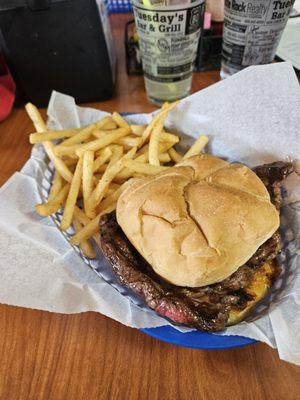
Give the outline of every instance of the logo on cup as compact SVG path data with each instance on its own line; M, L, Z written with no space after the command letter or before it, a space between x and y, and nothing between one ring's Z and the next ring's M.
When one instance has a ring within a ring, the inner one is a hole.
M158 38L157 45L158 47L161 52L169 52L170 50L170 46L168 42L165 38L160 38L159 40Z

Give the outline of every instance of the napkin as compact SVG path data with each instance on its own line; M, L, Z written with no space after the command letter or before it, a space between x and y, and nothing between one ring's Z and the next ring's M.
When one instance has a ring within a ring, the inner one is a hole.
M41 145L35 145L30 158L21 171L14 174L0 190L0 249L2 256L0 260L0 303L64 313L76 313L88 311L99 312L128 326L138 328L163 326L169 323L150 311L142 310L100 278L87 266L64 238L51 219L41 217L34 212L34 205L41 201L40 192L47 161ZM280 159L295 158L300 154L299 128L300 124L300 100L299 85L290 63L282 63L248 68L228 79L211 86L183 100L169 116L166 122L168 129L188 136L183 137L184 146L203 133L210 137L209 152L232 161L239 161L251 166ZM300 208L299 177L295 174L287 184L287 195L281 222L285 236L285 247L281 260L288 271L284 288L264 316L252 322L243 322L220 333L247 336L264 342L278 350L279 358L300 365ZM48 126L55 130L81 126L95 121L107 113L89 108L76 107L74 98L53 91L48 108ZM147 123L152 119L150 114L140 114L127 117L133 123Z

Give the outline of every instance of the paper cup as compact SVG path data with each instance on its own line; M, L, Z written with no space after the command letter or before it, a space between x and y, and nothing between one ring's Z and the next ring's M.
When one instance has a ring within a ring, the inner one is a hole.
M246 67L252 65L265 64L270 63L274 59L281 36L294 3L294 0L255 0L225 0L225 13L222 52L222 62L221 77L225 78Z
M155 4L151 5L149 0L142 2L133 0L133 5L136 27L138 35L146 89L149 100L157 104L161 104L165 101L172 101L187 96L190 92L194 62L196 57L199 40L203 25L203 20L205 4L205 0L197 0L193 2L182 2L178 5L161 5Z

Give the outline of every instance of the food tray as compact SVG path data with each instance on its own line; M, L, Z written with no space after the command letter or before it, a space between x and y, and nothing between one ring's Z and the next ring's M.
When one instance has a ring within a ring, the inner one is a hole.
M182 346L203 349L224 349L244 346L256 342L255 340L240 336L224 336L198 331L194 331L183 333L169 325L157 328L153 328L141 329L141 331L163 341ZM142 300L131 291L119 283L109 264L98 247L94 242L94 247L97 254L97 259L90 259L84 256L79 246L73 245L71 239L74 232L70 227L66 232L60 231L63 236L73 248L81 259L100 277L103 279L123 296L127 297L131 302L143 310L154 313ZM292 262L294 255L292 256L287 246L288 242L288 232L282 228L283 246L283 251L279 257L279 261L282 268L281 273L265 298L259 302L251 314L246 320L248 322L254 321L267 313L270 307L276 303L278 296L290 282L293 278ZM45 169L40 171L40 182L43 182L39 188L41 198L43 202L47 200L53 173L53 167L45 155ZM62 217L61 210L50 217L59 230Z

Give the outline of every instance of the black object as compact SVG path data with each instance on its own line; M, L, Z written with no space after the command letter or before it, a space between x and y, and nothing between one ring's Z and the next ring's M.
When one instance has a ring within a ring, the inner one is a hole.
M114 86L114 69L111 65L109 53L109 46L106 40L102 21L96 0L0 0L0 44L8 65L17 85L18 95L25 99L33 102L39 106L45 106L48 102L52 89L74 96L78 102L109 99L112 95Z
M200 71L215 70L220 69L221 65L222 38L222 35L214 35L213 30L209 29L210 30L204 30L200 38L198 50L197 55L195 62L195 71L199 72Z
M126 62L126 70L128 75L143 75L142 64L139 52L139 47L138 42L135 38L136 34L135 24L134 20L131 20L126 23L125 28L125 35L124 42L125 40Z

